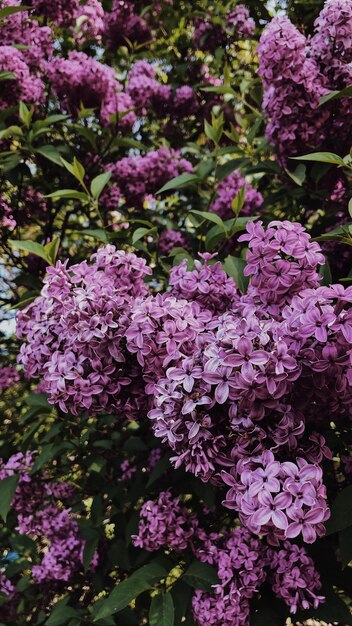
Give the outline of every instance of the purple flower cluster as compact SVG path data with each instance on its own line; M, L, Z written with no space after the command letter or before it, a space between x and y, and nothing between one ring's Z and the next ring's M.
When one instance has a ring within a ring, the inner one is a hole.
M194 22L195 30L194 37L197 47L205 51L213 52L219 47L223 47L235 41L253 36L255 29L255 22L250 16L249 11L245 5L239 4L233 11L229 10L226 15L226 24L224 28L221 24L213 22L211 14L206 20L197 17Z
M106 169L112 172L112 180L117 183L127 203L128 207L142 207L146 196L155 194L164 184L180 174L193 171L193 166L189 161L181 157L178 151L162 147L157 150L148 152L145 156L128 156L115 163L108 164Z
M76 27L74 33L75 39L79 45L82 45L89 42L101 43L102 38L105 28L105 20L104 22L105 13L102 4L99 0L86 0L84 4L79 6L76 18Z
M249 626L250 601L255 595L266 578L266 572L264 568L264 550L259 540L244 528L238 529L228 532L224 532L207 537L203 530L197 538L200 543L194 551L199 560L216 566L220 583L214 586L214 591L210 593L196 589L192 602L194 618L199 625L206 624L211 624L215 626Z
M130 130L136 119L131 98L125 93L121 91L121 84L116 80L114 68L106 66L82 52L73 51L69 53L67 60L58 56L46 64L46 71L53 90L60 101L62 107L74 116L78 114L82 105L86 108L95 109L103 125L110 125L112 116L116 117L116 123L122 131Z
M136 355L138 362L143 369L143 376L146 386L145 390L147 394L153 393L154 386L164 374L166 368L179 363L182 358L190 358L190 366L192 362L191 356L198 334L203 332L211 320L211 315L209 311L202 312L198 303L179 300L169 294L165 294L136 299L133 306L128 327L126 331L127 347L129 352Z
M37 14L43 16L54 23L59 26L69 26L74 22L79 10L79 0L56 0L53 2L50 0L29 0L27 4L32 7Z
M278 462L271 451L267 450L261 456L241 459L232 473L222 472L222 479L231 487L224 502L225 506L238 511L240 519L244 527L257 535L268 535L268 541L277 545L279 540L296 538L301 533L305 542L312 543L320 536L325 533L324 522L329 518L329 512L326 502L326 491L322 481L322 472L321 468L309 463L305 459L297 458L294 463L290 461Z
M152 109L158 111L159 113L166 112L172 91L170 86L160 83L156 77L156 72L153 66L146 61L136 61L128 75L127 92L130 96L135 104L136 108L143 114L147 110Z
M265 29L261 37L258 49L260 60L259 73L263 80L264 92L263 108L268 122L266 133L270 142L278 146L279 156L284 162L288 156L309 152L309 146L317 146L324 140L324 125L328 117L328 113L324 108L317 114L320 98L327 92L322 83L322 79L318 65L308 52L306 39L291 22L287 17L275 17Z
M13 367L0 367L0 390L6 390L11 387L15 385L19 382L20 378L19 372Z
M0 28L1 40L2 45L18 45L25 46L25 52L24 59L32 71L40 70L44 60L48 59L52 56L54 44L53 34L50 27L41 25L26 11L17 12L1 20ZM0 0L0 8L13 7L21 6L20 0Z
M125 46L128 42L141 44L149 41L152 37L151 31L149 26L145 19L138 14L139 2L133 2L130 0L113 0L112 10L105 14L105 31L108 49L114 50L120 46Z
M210 210L218 214L224 221L233 218L234 216L231 206L234 199L242 188L245 186L246 190L245 201L240 214L246 216L255 214L262 205L264 201L262 194L254 189L241 175L238 171L234 171L219 184L216 191L216 197L210 208Z
M309 40L293 25L287 17L275 17L262 34L258 49L260 60L259 72L263 80L264 90L264 109L268 123L266 133L270 142L277 146L279 157L284 163L289 156L301 153L306 153L322 146L339 151L341 147L335 147L337 130L343 129L343 135L349 137L351 125L351 104L347 98L338 112L332 104L318 109L320 97L332 90L340 90L352 83L352 71L350 64L352 57L352 0L327 0L319 16L315 22L315 34Z
M0 198L0 226L4 229L3 234L8 230L10 231L16 228L17 223L12 212L11 208L1 195Z
M187 259L185 259L177 266L173 267L170 273L169 284L172 288L172 294L178 298L187 300L193 302L198 302L202 308L219 313L231 308L234 303L238 300L239 296L235 285L232 279L228 278L219 261L212 263L212 259L217 255L206 253L202 253L199 260L194 261L194 269L189 270Z
M116 251L115 246L107 246L91 257L92 265L83 262L70 268L59 262L55 268L49 268L41 298L18 316L18 336L27 337L28 343L22 346L20 357L27 377L43 377L46 391L50 402L57 403L63 412L70 410L75 416L80 410L97 411L122 411L123 416L134 407L126 406L123 400L124 388L129 387L136 376L135 367L130 357L125 352L123 343L129 311L135 298L147 292L142 278L152 272L143 261L134 255ZM138 398L136 390L133 395Z
M156 551L162 548L179 552L189 548L200 562L211 564L216 568L219 580L211 592L196 590L192 602L193 613L196 623L200 625L207 624L215 626L249 626L250 601L259 591L262 584L267 581L272 585L274 593L288 605L293 614L299 609L316 608L325 598L316 594L321 588L320 577L305 550L285 540L276 550L253 535L249 529L243 528L207 533L202 527L197 516L189 507L181 506L180 498L173 498L171 491L161 492L156 502L150 501L145 502L141 509L138 535L133 536L134 545L151 552ZM207 511L203 510L202 520L207 521Z
M244 271L246 276L251 276L251 281L249 293L252 299L259 298L260 302L266 305L269 312L274 313L278 310L297 293L308 287L318 287L321 278L317 271L319 265L323 265L325 261L318 244L311 241L310 236L299 223L293 223L286 220L281 222L272 221L265 230L261 221L248 223L247 233L239 237L239 241L249 241L249 251L247 257L247 265Z
M199 107L197 97L193 89L186 85L178 87L174 92L171 87L158 81L156 72L153 66L149 63L145 61L136 61L128 75L127 92L132 99L137 109L141 114L146 114L147 110L152 110L158 115L171 115L179 118L191 115L196 112Z
M40 77L34 71L33 73L26 61L26 56L19 50L9 45L0 45L0 72L9 72L14 76L10 79L2 81L2 86L0 102L0 110L16 105L21 100L37 106L44 102L44 84Z
M286 222L271 222L265 231L260 222L247 224L247 234L241 237L249 246L246 274L251 278L248 294L240 295L233 280L228 278L217 261L212 265L212 255L204 254L189 271L185 261L171 270L170 279L171 292L152 296L142 279L150 272L143 261L132 254L127 255L110 246L101 249L92 259L92 264L83 263L69 268L60 264L50 269L41 297L19 316L18 335L28 342L21 347L21 359L28 377L42 377L51 402L58 403L63 411L109 411L125 418L147 412L155 435L173 450L173 462L206 481L210 481L222 488L231 487L224 504L238 512L241 522L255 534L266 535L270 543L300 536L309 544L323 533L323 523L329 516L321 467L324 458L331 459L331 452L319 432L326 413L337 425L345 423L352 409L352 289L339 286L319 287L318 267L324 262L320 249L299 224Z
M48 581L68 581L74 573L82 569L82 556L85 542L80 535L77 519L70 509L63 506L64 502L72 501L75 493L75 488L67 483L55 483L48 481L44 475L39 477L30 475L30 471L33 466L33 457L28 451L24 457L21 452L11 456L6 464L0 459L0 480L12 475L20 474L20 479L11 505L18 514L18 529L19 533L35 539L41 559L40 563L32 566L32 576L37 583ZM97 564L97 554L93 557L92 567Z
M255 27L255 23L253 19L250 15L249 11L245 5L238 4L235 9L228 14L227 21L227 26L231 28L235 29L236 36L242 38L248 38L254 35Z
M273 590L277 597L281 599L290 607L291 613L295 614L299 608L306 610L312 607L317 608L320 603L324 601L324 597L316 594L321 588L321 580L312 560L307 554L305 549L289 542L285 541L279 551L269 549L267 553L267 563L270 570L269 579L272 585Z
M158 247L159 253L163 256L167 256L173 249L178 247L187 248L188 246L188 240L186 235L180 231L168 229L162 232L159 238L158 243Z
M133 541L135 546L150 551L155 551L162 547L167 546L174 551L179 552L185 550L194 532L194 528L196 524L196 517L190 513L187 508L181 506L179 498L173 498L170 492L161 492L157 502L149 501L145 502L141 508L138 535L133 536Z

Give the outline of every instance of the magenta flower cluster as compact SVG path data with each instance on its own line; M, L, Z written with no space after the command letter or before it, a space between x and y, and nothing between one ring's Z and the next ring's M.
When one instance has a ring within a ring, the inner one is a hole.
M316 607L326 599L317 594L321 588L320 577L305 549L286 541L276 550L257 538L247 528L206 532L196 514L172 495L170 491L161 492L156 502L146 501L141 508L138 534L133 537L134 545L151 552L157 551L162 548L179 552L190 549L199 561L212 565L216 568L219 580L211 592L196 590L193 597L192 604L194 619L198 625L209 624L216 626L249 626L250 600L254 598L264 582L268 582L277 596L286 602L292 614L303 608ZM209 513L205 509L202 514L202 521L208 521Z
M117 162L106 165L107 170L112 172L112 179L119 187L128 207L141 207L147 196L151 196L157 192L165 183L182 173L193 172L193 165L187 160L181 157L178 151L162 147L157 150L148 152L146 155L130 156L122 158Z
M127 92L133 101L139 113L145 115L147 111L152 110L158 115L170 115L178 117L185 117L191 115L197 111L199 107L198 99L193 89L187 85L179 86L174 92L170 86L159 81L154 67L146 61L136 61L128 75Z
M46 71L53 90L60 101L62 107L74 117L79 112L81 105L88 109L97 110L101 121L104 125L110 124L113 115L119 128L124 131L130 130L136 119L131 98L126 93L122 92L122 87L116 78L114 69L104 65L82 52L73 51L69 53L67 60L57 56L46 64Z
M261 222L250 222L240 239L248 244L246 273L250 280L247 294L242 294L211 254L203 254L190 269L185 261L171 270L169 291L154 296L143 280L152 272L143 260L130 253L119 252L111 245L99 250L90 261L71 267L60 263L49 269L42 295L18 317L18 335L24 340L20 357L27 377L41 378L50 402L71 413L108 411L122 418L138 419L147 412L154 435L173 451L172 462L206 482L210 481L224 492L223 505L239 517L241 530L281 555L271 581L293 612L299 607L316 606L321 597L315 595L321 584L304 552L290 556L292 538L311 544L324 533L324 523L330 516L322 470L322 461L333 457L320 431L327 414L338 426L345 423L352 409L352 288L339 285L320 287L319 267L325 262L320 249L299 223L274 221L265 229ZM138 545L159 548L166 544L180 550L184 542L195 541L197 525L179 504L163 493L158 507L148 502L143 509ZM214 624L246 624L249 598L257 584L221 576L222 584L210 597L199 591L194 600L194 611L200 624L209 611ZM133 465L123 463L121 480L133 478ZM309 594L303 592L302 581L313 575ZM174 538L170 534L170 528L179 530ZM241 590L249 585L249 596ZM285 579L287 589L279 589Z
M245 5L239 4L232 10L228 10L226 16L226 24L224 28L221 24L213 22L210 14L207 19L196 18L194 22L195 29L194 34L194 39L198 47L202 50L211 52L215 52L216 48L220 47L224 47L240 39L248 38L253 36L255 29L255 22L250 16L249 11Z
M352 57L352 0L327 0L319 16L315 22L315 35L307 39L290 21L287 17L276 17L264 30L259 45L260 67L259 71L264 87L264 109L268 123L266 133L270 142L277 147L280 160L285 163L288 157L299 153L303 154L325 146L340 153L341 145L335 146L337 132L343 125L345 137L349 136L348 119L351 119L351 105L348 99L344 100L338 111L334 105L319 107L320 97L333 90L339 90L350 85L352 81L352 70L350 64Z
M15 367L6 366L8 367L0 367L0 390L6 390L12 387L18 383L20 379L19 373Z
M125 351L123 338L126 332L126 315L134 299L147 293L142 277L152 273L143 260L130 253L119 252L112 246L108 246L92 256L93 265L89 266L84 262L68 269L66 264L57 263L56 268L49 268L39 307L35 304L18 316L18 336L30 339L28 344L22 346L20 357L28 377L45 377L45 389L51 402L57 403L63 412L71 411L76 415L79 410L104 410L117 412L120 408L124 417L127 410L122 399L124 388L129 386L138 374L130 357ZM48 322L44 338L42 333L45 322Z
M74 500L75 488L66 482L56 483L52 482L43 474L30 475L34 461L31 453L27 452L25 456L20 453L12 455L6 463L0 460L0 480L13 475L19 475L19 482L12 503L12 507L17 513L18 524L17 529L20 534L25 535L36 541L40 561L32 566L32 576L36 583L49 582L66 582L78 571L82 569L82 556L85 543L80 534L77 518L66 505ZM92 568L97 564L97 554L92 560Z
M261 207L264 201L264 199L261 193L254 189L238 171L234 171L219 184L216 191L216 197L214 201L210 206L210 210L218 214L223 220L227 220L233 218L234 214L231 208L232 203L234 199L245 185L246 191L244 204L241 210L241 215L247 216L250 215L254 215Z

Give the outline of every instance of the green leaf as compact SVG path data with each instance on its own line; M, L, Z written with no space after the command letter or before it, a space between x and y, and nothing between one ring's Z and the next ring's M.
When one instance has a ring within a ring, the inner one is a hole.
M43 120L37 120L33 125L33 129L34 133L37 130L48 127L56 123L67 120L70 116L63 114L54 114L49 116ZM62 165L61 162L60 165Z
M61 189L63 190L58 190L52 193L45 196L45 197L52 198L57 199L55 198L75 199L87 202L88 201L88 197L86 193L77 191L78 190L70 189Z
M349 214L352 218L352 197L349 201L348 208Z
M251 618L250 622L250 626L282 626L283 622L282 620L282 616L278 615L273 609L269 608L262 608L254 613Z
M0 19L2 19L19 12L23 12L28 10L32 7L26 6L9 6L0 9Z
M248 277L244 276L244 269L246 265L246 261L242 258L236 257L230 255L226 257L226 258L223 264L224 269L228 275L233 278L238 288L244 293L247 291L249 281Z
M236 217L237 216L238 216L244 205L246 194L247 188L246 190L246 185L243 185L243 186L232 201L231 206L232 210Z
M35 153L39 154L57 165L61 167L63 167L62 160L62 158L58 150L53 146L49 144L48 144L35 149Z
M168 592L166 593L160 594L152 598L149 614L149 626L174 626L174 618L175 612L172 595Z
M150 233L152 229L142 227L135 230L132 236L132 244L134 244L145 236L149 233Z
M203 219L214 223L221 227L226 234L227 234L227 230L225 224L219 215L215 214L217 213L203 211L193 210L191 213L199 216L203 218Z
M0 139L3 139L14 136L23 136L23 132L21 128L20 127L15 125L11 125L5 129L0 132Z
M29 128L32 118L34 111L34 107L28 108L24 102L20 102L19 107L19 116L22 122Z
M230 85L221 85L217 86L213 86L201 87L201 91L207 92L211 92L226 95L224 94L229 94L235 96L236 96L236 92L232 89Z
M337 496L331 508L331 517L326 523L327 535L329 535L347 528L352 525L352 484L341 491Z
M65 598L64 601L61 601L56 604L53 609L50 616L45 623L46 626L60 626L67 623L67 620L79 617L78 613L73 607L67 606L68 598Z
M7 80L12 80L16 79L16 77L14 73L9 71L3 71L1 72L0 73L0 81Z
M67 161L63 158L61 156L61 162L64 166L81 184L85 182L84 181L85 170L82 164L74 157L73 163L72 164Z
M204 122L204 128L206 136L216 145L218 145L219 142L223 132L223 126L215 127L212 125L206 120Z
M73 173L77 179L81 182L83 182L85 173L85 169L83 165L78 161L76 157L74 157L73 162Z
M334 90L324 96L320 98L319 105L320 106L321 106L330 101L336 99L340 99L344 97L348 97L352 96L352 85L349 86L339 91Z
M323 588L322 593L326 598L326 602L321 604L317 609L309 609L309 615L314 618L329 623L337 622L342 625L347 626L352 625L352 616L350 610L342 599L336 594L332 590L327 592Z
M306 176L306 166L303 164L299 164L296 169L292 172L287 169L285 169L286 172L290 177L298 186L302 186Z
M108 183L111 178L112 173L110 172L106 172L99 175L92 180L91 185L90 187L92 196L94 199L98 199L103 190Z
M198 183L202 180L197 175L193 174L189 174L185 173L178 176L174 178L167 183L160 189L155 193L159 194L171 190L184 188Z
M144 592L148 590L157 582L158 582L168 574L165 568L156 563L150 563L135 571L130 577L119 583L117 585L106 599L97 602L93 611L94 617L93 622L109 617L127 607L130 602Z
M102 229L85 229L78 231L73 231L76 233L87 236L92 237L106 244L109 243L109 239L107 233Z
M84 547L82 560L83 562L84 571L87 572L91 564L93 558L98 546L99 542L99 534L96 532L92 532L90 537L86 541Z
M221 181L222 180L228 176L234 171L238 169L243 165L246 160L242 158L235 158L226 162L218 168L217 173L217 180Z
M56 236L53 240L44 246L47 256L48 259L51 265L55 265L57 255L60 244L60 238Z
M317 153L312 153L297 157L289 157L293 160L299 160L314 161L318 162L335 164L337 165L344 166L345 164L342 158L338 155L334 153L330 152L315 152Z
M19 473L5 478L0 481L0 515L6 524L7 515L11 507L11 503L15 494L16 488L20 478Z
M211 251L217 245L220 240L224 240L225 237L223 228L217 225L215 225L207 231L206 236L205 243L206 247L206 251Z
M52 410L52 405L50 405L45 394L39 393L32 393L26 397L25 401L26 403L29 407L38 408L38 407Z
M326 260L325 264L319 268L319 273L323 278L323 279L319 284L322 286L327 286L331 285L332 281L332 276L330 266L328 261Z
M352 526L351 526L339 532L339 543L341 562L342 568L345 568L352 560Z
M159 461L152 471L149 478L147 483L146 488L148 488L162 476L165 474L168 469L170 469L170 464L169 457L170 456L166 455Z
M219 581L217 573L214 567L206 563L202 563L198 561L194 561L186 571L184 574L182 579L188 583L188 584L196 589L200 589L206 591L211 591L213 586L214 585L219 584Z
M50 264L47 253L44 246L36 242L31 241L11 240L9 242L10 246L14 249L26 251L35 255L43 259Z

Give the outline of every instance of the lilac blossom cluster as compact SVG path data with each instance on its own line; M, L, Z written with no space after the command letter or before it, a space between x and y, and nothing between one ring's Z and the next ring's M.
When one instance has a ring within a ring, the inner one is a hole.
M36 540L40 562L32 566L32 575L35 582L40 583L47 581L56 582L66 582L78 571L82 569L82 556L85 543L80 534L77 518L65 504L74 500L75 489L72 485L63 482L59 483L50 482L44 475L39 476L30 474L34 461L31 453L27 452L25 456L20 453L12 455L5 464L1 458L0 463L0 480L12 475L19 475L19 480L12 503L12 507L17 513L18 524L17 529L19 533ZM92 560L92 568L97 564L97 554Z
M314 543L317 537L324 535L325 529L323 523L330 517L326 502L326 489L322 482L322 469L302 458L296 458L294 463L289 461L277 462L271 450L266 450L261 456L240 459L231 473L222 472L222 478L230 487L224 505L239 512L240 519L244 527L257 535L268 535L270 542L278 545L279 540L290 539L294 538L301 534L305 543Z
M23 57L31 72L35 73L41 69L43 61L50 59L53 53L54 45L54 39L52 31L49 26L41 25L25 10L20 12L11 14L1 20L0 28L1 40L2 45L10 46L13 45L25 46L25 54ZM8 7L19 7L21 4L20 0L0 0L0 8L5 9Z
M223 489L230 488L223 505L237 512L242 523L256 535L266 535L268 543L299 537L309 544L324 532L323 523L329 516L321 466L323 459L331 459L331 452L319 432L325 414L337 424L344 424L351 412L352 289L339 286L319 287L319 267L324 261L318 244L312 241L299 223L271 222L265 230L261 222L247 224L247 233L239 238L248 243L248 263L245 272L251 280L248 292L242 296L212 255L204 254L189 270L185 261L171 270L170 291L153 296L142 280L150 271L142 260L107 246L93 256L91 266L86 263L68 268L60 263L49 271L41 297L19 316L18 335L25 340L20 357L28 377L42 377L50 400L64 411L109 411L125 417L148 413L154 434L172 449L174 464Z
M187 548L188 543L194 532L194 527L197 521L195 515L191 514L187 508L181 506L178 498L173 498L170 492L162 492L159 496L158 501L155 503L151 500L144 503L140 512L140 518L138 534L133 537L134 545L149 551L153 551L157 550L161 547L166 546L177 552L181 552Z
M208 253L201 253L199 259L194 260L194 269L189 270L187 259L185 259L177 266L173 267L170 273L169 284L172 288L172 294L178 298L198 303L202 308L210 310L214 312L222 312L230 308L239 298L238 292L233 280L227 276L219 261L212 263L212 261L216 255Z
M28 5L31 6L36 14L43 16L54 23L59 26L68 26L72 24L78 13L79 9L79 0L56 0L53 2L46 0L29 0Z
M17 104L21 100L37 106L44 102L44 92L45 88L42 80L36 72L32 72L27 62L26 57L23 52L9 45L0 45L0 72L9 72L13 77L2 81L2 90L0 102L0 110L5 109Z
M276 551L264 541L259 539L247 528L224 529L207 533L202 527L196 514L188 507L182 505L179 498L174 498L170 491L161 492L156 502L146 501L141 508L138 534L133 537L134 545L150 552L156 551L162 548L176 552L185 551L188 547L199 561L216 567L219 583L214 586L211 592L196 590L193 597L192 604L194 619L198 625L211 624L215 626L249 626L250 601L260 590L261 585L266 582L272 585L274 593L286 603L293 614L299 609L315 608L326 599L317 593L321 588L320 577L305 549L285 540ZM207 511L203 511L202 520L207 522Z
M188 239L186 235L178 230L169 229L162 232L159 238L158 243L158 250L161 255L166 256L175 248L181 247L182 248L188 248Z
M239 4L232 10L228 10L225 19L226 23L225 27L218 23L214 23L210 14L206 20L197 17L194 22L195 27L194 38L196 44L201 50L213 52L219 47L223 47L240 39L249 38L253 36L255 29L255 22L250 16L249 11L245 5Z
M140 16L138 11L139 7L139 2L133 2L130 0L113 0L111 11L105 14L105 31L108 49L114 50L120 46L124 46L130 42L133 44L137 43L140 44L147 42L153 37L149 26L146 20Z
M105 13L100 0L87 0L79 6L76 16L76 26L74 32L75 39L79 45L83 45L89 42L101 43L102 38L105 28Z
M145 115L147 111L153 111L158 115L171 115L175 117L185 117L193 114L198 110L199 106L197 97L193 89L187 85L179 87L174 90L169 85L164 84L157 80L157 76L155 68L149 63L145 61L136 61L128 75L127 92L133 101L137 109L141 114Z
M55 268L49 268L41 298L18 316L18 336L28 338L30 343L22 346L20 358L24 366L27 377L44 377L45 390L51 403L57 403L63 412L70 410L76 415L79 410L100 411L132 411L132 407L122 400L124 388L130 387L134 378L137 386L135 367L130 356L125 352L123 339L126 331L129 311L134 299L147 293L143 278L151 272L143 260L130 253L118 252L114 246L107 246L92 256L90 266L86 261L67 269L67 264L58 263ZM138 398L137 388L134 397Z
M247 264L243 274L251 277L249 295L255 300L257 296L259 301L266 306L270 313L280 312L282 306L296 294L306 288L313 287L318 287L321 277L318 272L319 266L323 266L325 261L318 243L311 241L311 237L300 224L286 221L272 221L265 230L262 221L250 222L247 227L247 234L239 236L239 242L248 241L249 251L247 255Z
M287 17L275 17L262 34L258 49L260 60L259 72L262 78L264 87L264 109L268 123L266 133L270 142L277 147L280 160L285 163L288 157L301 153L306 153L325 146L329 149L335 149L336 133L342 129L344 136L349 137L351 125L351 105L348 99L343 100L343 104L337 110L334 104L319 107L320 98L332 90L340 90L352 83L352 70L350 64L352 57L352 0L327 0L315 23L315 34L310 38L306 38L290 21Z
M75 116L79 113L81 106L95 110L103 125L110 125L112 116L116 117L116 123L122 131L130 130L136 119L131 98L122 91L122 87L116 78L114 69L103 64L82 52L71 51L67 59L56 57L46 64L47 75L54 93L59 99L64 110Z
M2 232L3 236L7 231L11 231L16 227L17 223L15 219L11 208L2 196L0 196L0 226L3 228Z
M178 151L162 147L157 150L148 152L146 155L131 156L125 157L115 163L107 164L106 169L112 172L112 179L119 187L128 207L142 207L143 203L147 196L155 194L164 184L182 173L193 172L193 165L187 160L181 157Z
M241 215L247 216L255 214L260 208L264 201L262 194L253 188L238 171L234 171L219 184L216 191L216 197L214 201L210 206L210 210L218 214L223 220L227 220L233 218L234 216L231 206L234 199L244 186L246 191L244 204L241 210Z
M6 366L8 367L0 367L0 390L6 390L12 387L18 383L20 379L19 373L15 367Z

